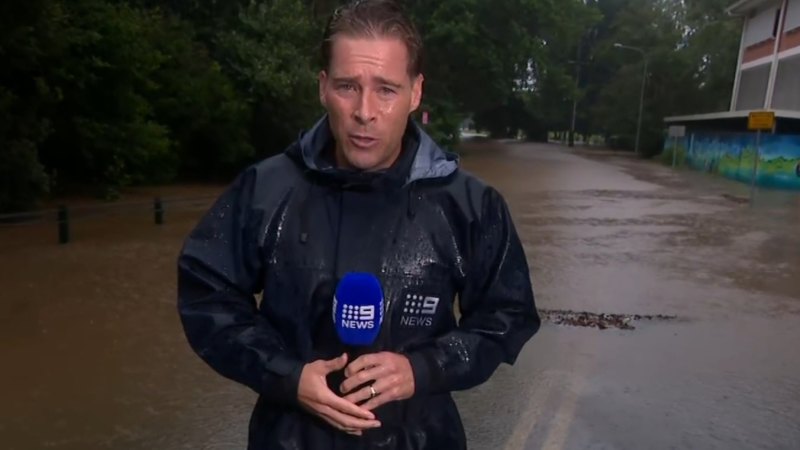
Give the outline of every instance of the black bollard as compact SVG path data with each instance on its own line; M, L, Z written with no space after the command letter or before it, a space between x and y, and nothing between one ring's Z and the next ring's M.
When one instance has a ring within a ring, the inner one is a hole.
M70 238L69 216L67 206L61 205L58 210L58 219L59 241L60 244L65 244L69 242Z
M163 203L160 197L156 197L154 200L154 216L155 224L160 225L164 223L164 212Z

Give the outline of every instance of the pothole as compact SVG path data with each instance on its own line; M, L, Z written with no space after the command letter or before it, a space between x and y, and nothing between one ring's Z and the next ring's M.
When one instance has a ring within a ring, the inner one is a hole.
M608 313L594 313L583 311L539 309L539 313L543 321L559 325L593 328L597 328L602 330L612 328L627 330L635 330L634 322L639 321L668 321L677 320L677 316L669 315L610 314Z

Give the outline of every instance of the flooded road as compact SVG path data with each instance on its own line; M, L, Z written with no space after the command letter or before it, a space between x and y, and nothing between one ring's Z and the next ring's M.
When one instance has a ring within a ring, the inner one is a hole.
M676 320L634 322L636 330L604 330L548 325L530 342L514 369L504 367L486 386L458 396L473 448L543 449L800 449L800 352L796 348L800 334L800 195L760 191L751 208L747 186L691 171L679 171L623 157L537 145L515 145L502 152L502 159L476 153L466 163L500 188L510 201L528 253L539 308L618 314L675 315Z
M500 148L468 151L464 167L496 186L507 197L529 257L538 305L542 309L675 316L675 321L636 321L634 330L582 328L546 323L525 349L514 368L503 367L485 386L457 395L472 449L537 449L800 448L800 294L800 195L760 191L753 206L747 202L748 186L690 171L678 171L609 153L576 152L550 145L515 144ZM73 243L56 246L54 224L0 228L0 362L0 449L244 449L247 423L255 397L250 391L212 373L187 347L175 309L175 260L182 240L204 209L201 205L168 206L165 226L155 227L146 211L75 223Z

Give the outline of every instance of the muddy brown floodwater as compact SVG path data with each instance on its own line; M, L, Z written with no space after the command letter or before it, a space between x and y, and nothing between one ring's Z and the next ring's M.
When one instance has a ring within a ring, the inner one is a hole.
M761 190L751 206L747 186L688 170L675 170L609 152L572 150L552 145L510 144L473 148L463 157L466 168L498 187L507 198L527 252L539 307L563 316L606 317L635 325L634 329L581 327L551 319L526 347L514 367L503 366L489 382L471 391L456 394L473 449L537 449L800 448L800 264L800 195ZM155 226L146 207L75 222L72 243L58 247L54 223L0 228L0 449L21 449L240 449L245 447L247 422L255 397L249 390L216 376L187 347L175 308L175 260L182 240L208 203L168 205L165 225ZM206 195L219 189L196 188L180 195Z

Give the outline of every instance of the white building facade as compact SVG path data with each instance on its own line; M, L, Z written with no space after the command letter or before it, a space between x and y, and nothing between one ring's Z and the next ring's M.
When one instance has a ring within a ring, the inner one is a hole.
M742 16L744 20L735 79L731 102L731 111L745 111L763 109L800 112L800 0L741 0L727 9L730 14Z

